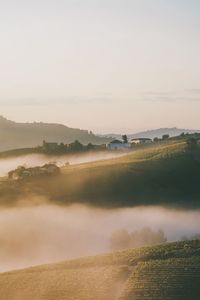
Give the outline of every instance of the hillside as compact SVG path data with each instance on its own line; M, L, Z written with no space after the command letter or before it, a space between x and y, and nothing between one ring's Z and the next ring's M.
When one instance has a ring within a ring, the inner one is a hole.
M179 136L182 132L190 134L195 133L200 133L200 130L195 130L183 129L174 127L172 128L162 128L151 130L144 131L127 135L129 139L138 138L149 138L154 139L155 137L160 138L162 138L163 135L167 134L171 137ZM110 137L117 138L121 138L121 135L117 134L108 134L105 136Z
M39 299L80 300L132 300L200 300L200 240L194 240L192 241L171 243L162 245L137 249L132 249L93 257L89 257L48 265L41 266L0 274L0 284L1 300L8 300Z
M1 204L12 204L19 200L23 197L27 197L31 194L44 196L51 201L58 203L68 204L73 203L88 203L95 206L112 207L118 207L142 205L165 205L187 207L200 207L200 190L199 186L200 170L200 150L189 151L185 139L177 141L172 141L162 144L154 145L131 152L123 157L95 162L69 166L63 168L61 174L56 177L47 177L22 180L23 181L10 181L6 180L1 182L0 189Z
M9 150L35 147L42 144L43 140L50 142L67 143L73 142L75 140L79 140L81 143L86 144L90 143L97 144L101 144L109 142L112 138L116 138L121 139L121 135L117 134L100 135L96 135L86 130L71 128L61 124L55 124L38 122L30 123L19 123L8 120L0 115L0 152ZM200 132L197 130L192 130L173 128L162 128L160 129L151 130L128 135L129 139L142 137L147 138L152 138L156 137L161 138L165 134L169 134L171 137L180 135L182 132L189 133Z
M8 120L3 117L0 117L0 151L2 151L20 148L26 148L35 147L42 144L43 140L50 142L59 142L68 143L72 142L77 139L82 143L86 144L90 142L96 144L101 144L109 141L108 139L97 136L85 130L70 128L64 125L58 124L36 123L19 123Z

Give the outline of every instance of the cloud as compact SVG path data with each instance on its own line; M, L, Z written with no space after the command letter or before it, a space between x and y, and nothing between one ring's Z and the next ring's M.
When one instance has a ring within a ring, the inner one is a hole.
M41 98L42 99L36 98L18 98L0 99L0 105L5 106L9 106L14 105L19 106L17 105L26 106L38 106L55 105L56 102L56 105L71 104L92 103L109 103L113 101L113 99L111 95L101 95L103 96L85 97L74 96L70 97L61 97Z
M200 89L186 89L182 91L170 92L156 92L152 91L140 94L139 99L139 100L148 101L168 102L186 101L190 102L191 101L200 101Z
M198 89L197 87L196 89L194 88L192 89L186 89L185 92L188 93L198 95L200 96L200 88Z

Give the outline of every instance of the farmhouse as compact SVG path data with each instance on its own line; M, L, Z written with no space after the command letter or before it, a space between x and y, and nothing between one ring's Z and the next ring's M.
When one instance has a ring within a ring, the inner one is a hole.
M25 168L24 166L20 166L16 169L8 173L8 178L14 180L24 179L28 177L36 177L44 175L55 175L60 173L60 168L56 165L52 163L48 163L50 164L46 164L40 167L40 166L29 168Z
M148 144L152 142L153 141L149 138L134 138L136 139L131 139L131 144Z
M129 143L125 143L119 140L116 139L107 144L107 148L111 150L124 150L129 149L131 145Z

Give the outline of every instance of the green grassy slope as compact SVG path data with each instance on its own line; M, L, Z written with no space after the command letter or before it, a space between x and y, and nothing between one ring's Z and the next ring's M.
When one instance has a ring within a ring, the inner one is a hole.
M67 204L75 202L82 203L87 203L98 206L113 207L153 204L159 204L196 207L200 207L200 189L199 185L200 171L200 151L188 151L186 145L185 141L176 141L161 145L157 145L138 150L119 158L67 167L63 169L61 175L54 177L39 178L16 182L3 182L0 186L0 197L10 203L18 198L27 197L31 194L39 194L45 196L49 199L58 203L62 203Z
M135 272L131 276L128 281L122 298L120 299L126 300L135 299L133 300L158 299L167 300L171 299L182 300L195 299L199 299L200 295L200 288L199 284L200 280L200 257L196 258L174 259L167 260L165 261L161 260L145 262L139 264Z
M54 264L35 267L17 271L0 274L0 294L2 300L20 300L24 299L35 300L45 299L74 300L91 300L95 299L102 300L142 300L146 299L161 300L177 300L181 299L200 300L200 240L193 240L195 241L179 242L132 250L132 249L124 251L92 257L88 257Z

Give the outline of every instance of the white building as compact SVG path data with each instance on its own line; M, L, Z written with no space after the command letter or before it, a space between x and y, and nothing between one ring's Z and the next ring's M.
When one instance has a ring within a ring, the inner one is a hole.
M149 138L134 138L136 139L131 139L131 144L147 144L152 143L152 140Z
M107 148L111 150L125 150L130 148L131 146L131 144L129 143L125 143L119 140L116 139L112 141L108 144L107 143Z

